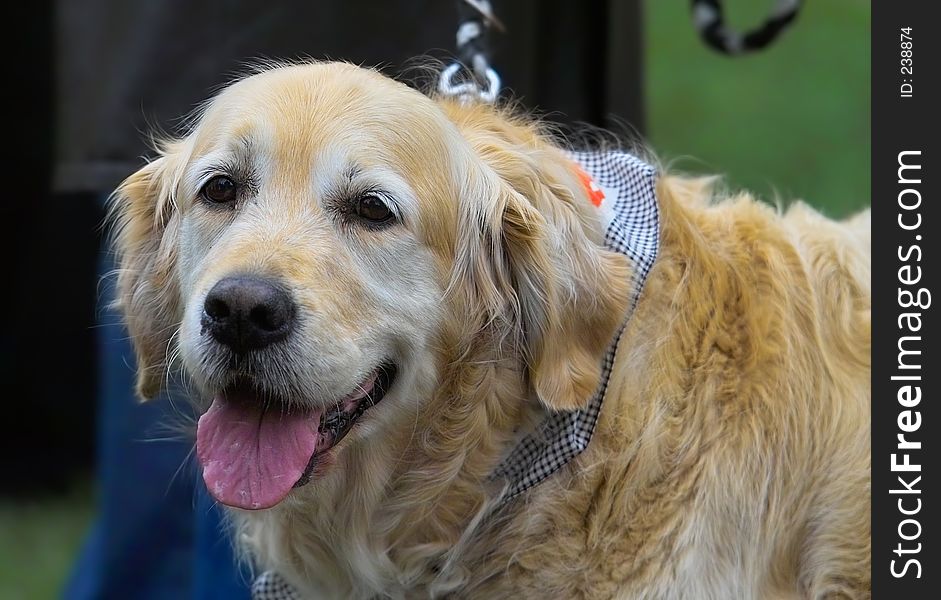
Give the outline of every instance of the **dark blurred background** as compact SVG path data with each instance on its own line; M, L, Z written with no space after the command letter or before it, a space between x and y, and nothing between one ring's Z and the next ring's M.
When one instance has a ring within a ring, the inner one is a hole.
M731 188L747 187L769 201L802 198L832 216L842 216L870 204L870 6L862 0L832 0L807 3L795 26L767 51L734 60L713 53L702 44L693 29L687 0L585 2L497 0L494 5L508 32L493 38L493 65L526 106L537 108L561 122L582 121L623 130L628 126L643 133L650 146L678 170L725 174ZM96 259L102 240L100 194L80 189L54 190L59 116L71 97L89 98L89 91L120 90L122 85L90 64L82 79L66 86L56 76L57 60L69 50L56 41L56 17L63 5L81 19L82 2L34 2L16 11L6 63L14 71L7 136L14 160L2 206L5 250L13 269L4 286L7 321L0 346L5 408L0 448L0 598L53 598L61 587L92 515L95 490L93 471L96 393L98 389L95 337L97 278ZM309 54L384 66L392 74L418 52L444 57L452 50L456 19L453 1L428 1L406 3L374 2L374 9L362 11L362 2L302 3L311 41ZM237 61L194 84L203 89L174 116L140 98L132 117L107 123L117 134L139 138L154 124L173 130L175 120L239 69ZM194 19L204 19L207 43L239 44L226 38L225 19L246 19L259 10L256 2L193 2ZM727 1L729 23L742 29L763 19L770 3ZM297 39L260 47L244 46L227 52L250 57L297 58ZM184 69L170 61L163 70L168 81ZM134 160L123 176L142 163ZM279 9L265 8L273 19Z

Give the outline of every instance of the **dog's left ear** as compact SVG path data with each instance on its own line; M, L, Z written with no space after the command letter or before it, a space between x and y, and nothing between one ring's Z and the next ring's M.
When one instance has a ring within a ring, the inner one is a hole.
M480 321L515 332L526 356L531 386L542 403L552 410L572 410L586 405L599 383L604 354L627 315L632 289L632 268L627 257L604 249L597 214L576 174L574 165L557 149L506 142L505 131L485 144L474 144L487 169L472 186L487 196L462 202L457 251L457 272L474 296L467 299L466 310L483 309Z

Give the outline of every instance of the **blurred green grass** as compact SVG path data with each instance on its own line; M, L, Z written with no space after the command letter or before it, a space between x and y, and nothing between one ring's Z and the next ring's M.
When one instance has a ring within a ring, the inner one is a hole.
M870 4L862 0L833 0L805 3L795 25L767 50L752 56L728 58L711 51L700 42L691 24L688 0L658 0L645 3L647 48L646 69L648 136L659 156L683 171L726 174L732 188L747 188L766 199L803 199L832 216L843 216L871 203L870 167ZM727 4L727 22L739 29L761 22L772 3L729 0Z
M0 600L44 600L58 597L68 575L73 561L93 514L91 485L80 483L64 495L37 499L0 499Z
M870 204L870 6L864 0L832 0L806 3L797 23L770 50L754 56L730 60L703 47L692 28L686 0L646 2L646 87L650 141L659 155L685 171L727 174L730 186L750 189L765 198L803 198L833 216L841 216ZM81 485L63 497L26 502L0 501L0 600L54 599L63 585L93 512L91 486ZM730 24L740 27L758 23L771 3L728 2Z

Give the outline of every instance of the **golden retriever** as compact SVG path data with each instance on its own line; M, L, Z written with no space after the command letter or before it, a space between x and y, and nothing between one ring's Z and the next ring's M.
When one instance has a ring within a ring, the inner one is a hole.
M657 185L661 234L659 257L632 312L632 262L603 246L598 216L568 156L534 122L494 106L435 99L372 71L338 62L272 67L236 82L207 104L186 137L162 144L159 157L128 178L115 194L116 246L120 256L119 297L138 357L138 393L146 399L158 393L169 369L180 366L209 408L201 418L196 443L210 493L231 508L238 541L260 568L275 570L307 598L861 598L870 594L870 214L835 223L799 203L782 213L743 194L715 200L710 181L661 174ZM595 435L585 451L527 493L500 505L490 473L541 414L580 408L598 385L603 355L627 316Z

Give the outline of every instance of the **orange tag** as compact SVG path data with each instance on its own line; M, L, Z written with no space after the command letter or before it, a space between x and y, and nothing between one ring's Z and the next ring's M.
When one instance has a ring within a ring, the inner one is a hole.
M591 203L596 207L600 207L605 197L604 193L587 172L586 172L580 167L576 165L575 169L576 173L583 185Z

